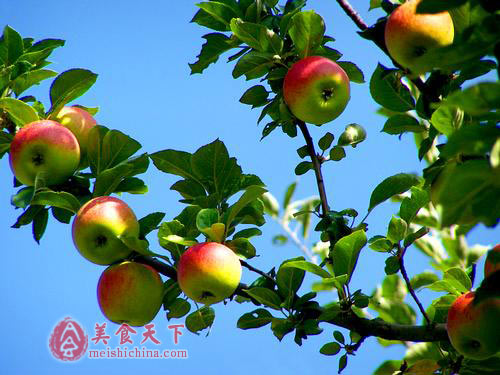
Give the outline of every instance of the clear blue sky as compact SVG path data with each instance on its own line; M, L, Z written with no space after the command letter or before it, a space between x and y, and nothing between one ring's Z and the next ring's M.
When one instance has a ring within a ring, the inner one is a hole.
M100 110L96 118L100 124L123 131L142 143L144 151L152 152L168 148L191 151L218 138L225 143L231 155L236 157L244 172L258 174L274 194L281 198L287 185L297 179L292 172L299 159L295 151L304 142L298 138L292 140L277 131L263 141L259 141L262 128L255 125L259 112L239 103L238 99L249 85L244 79L232 80L231 73L232 65L223 60L202 75L190 76L188 62L194 62L202 43L201 36L209 31L189 22L197 9L194 1L53 1L4 1L0 2L0 27L8 24L26 37L66 39L66 46L57 50L51 58L54 63L50 68L59 72L76 67L86 68L100 74L95 86L76 102L90 107L99 106ZM336 373L337 359L319 354L319 348L332 338L333 326L324 325L324 334L309 338L300 348L293 343L293 335L288 336L279 344L268 327L244 332L236 328L237 318L254 306L233 304L215 306L217 317L209 336L197 336L185 331L177 347L189 351L188 360L84 360L70 364L57 362L48 351L47 339L55 324L67 315L77 319L91 336L94 324L105 322L96 301L96 284L103 267L92 264L78 254L71 240L70 227L51 221L40 246L33 241L30 227L10 229L19 213L8 204L14 191L8 161L6 156L0 162L0 201L1 205L0 228L3 268L0 274L2 337L0 348L0 373L5 374L135 374L139 371L154 371L158 373L253 374L259 372L274 373ZM352 207L365 214L370 192L384 178L399 172L414 172L420 168L409 134L400 139L380 132L385 119L374 113L377 107L369 95L368 84L353 84L351 100L345 112L334 124L311 128L312 136L318 138L328 130L338 136L346 125L353 122L362 124L368 132L368 139L355 150L348 150L348 158L340 163L328 163L325 168L325 179L332 206L337 209ZM344 59L356 62L368 81L378 61L388 65L388 61L373 45L359 37L351 21L341 11L335 1L308 1L308 8L314 9L324 17L328 33L337 39L335 47L344 53ZM145 196L124 196L139 218L153 211L165 211L169 220L181 210L177 194L168 190L176 178L159 173L152 167L144 177L151 191ZM399 359L403 353L402 348L381 349L374 339L368 339L343 374L369 374L384 359ZM256 267L267 269L301 253L292 245L276 248L271 243L272 235L279 233L279 227L271 223L264 227L265 236L255 241L260 257L251 261ZM384 256L365 249L366 254L357 265L361 268L353 280L354 285L369 294L384 275ZM397 206L387 203L375 210L369 219L370 235L385 233L387 223ZM175 349L164 313L160 312L154 322L163 348ZM480 228L471 233L469 241L491 244L498 240L498 232ZM408 254L407 265L411 274L431 267L416 250ZM297 198L316 194L313 175L309 173L300 178ZM369 1L352 2L370 24L382 13L367 13ZM43 85L31 92L48 104L48 85ZM249 282L256 277L245 269L242 281ZM434 295L429 292L420 292L426 302ZM119 327L108 323L110 334ZM307 278L303 286L309 287L313 278ZM327 302L331 295L323 295L320 301Z

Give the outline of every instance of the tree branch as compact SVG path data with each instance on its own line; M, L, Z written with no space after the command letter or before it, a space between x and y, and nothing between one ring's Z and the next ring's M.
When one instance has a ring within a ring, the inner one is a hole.
M444 324L439 324L435 325L431 324L422 326L403 325L388 323L380 319L372 319L360 318L351 311L347 311L338 314L327 322L356 332L362 336L368 337L373 336L380 337L389 340L420 342L448 341L447 331ZM149 265L154 268L160 273L174 280L178 277L175 268L166 264L159 260L148 256L140 256L135 259L144 264ZM250 288L246 284L240 283L234 294L247 298L251 297L243 290ZM259 271L258 273L264 275L264 272L251 266L249 269Z
M360 30L364 30L368 28L368 26L363 20L358 12L354 10L350 4L347 0L337 0L337 2L348 16L353 20Z
M274 284L276 284L276 282L274 278L269 275L269 274L254 267L245 261L240 259L240 261L241 265L253 272L254 272L264 277L268 280L272 282Z

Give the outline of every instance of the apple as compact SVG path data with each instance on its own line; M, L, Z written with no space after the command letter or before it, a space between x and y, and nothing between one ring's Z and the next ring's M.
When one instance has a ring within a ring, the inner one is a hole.
M124 202L117 198L109 196L103 196L92 199L82 206L78 212L73 222L72 229L72 235L75 246L83 257L96 264L107 265L126 258L133 250L125 246L119 238L120 236L129 237L138 237L139 233L139 223L132 209Z
M125 261L120 263L109 266L102 274L99 280L97 288L97 296L99 305L102 312L110 321L121 324L125 323L131 326L142 326L153 320L158 312L162 304L164 290L162 280L158 272L149 265L129 261Z
M495 272L500 270L500 244L497 244L494 248L489 251L487 255L484 267L484 278L486 278Z
M344 110L350 98L350 81L344 70L336 63L328 58L317 56L310 56L298 61L290 68L285 77L283 87L283 95L286 103L295 117L305 122L320 125L331 121L338 117Z
M421 0L411 0L404 3L394 10L388 18L384 31L385 43L391 57L402 66L409 69L413 74L421 74L433 68L425 58L426 53L431 50L452 44L454 37L454 27L452 19L450 15L447 11L433 14L417 14L416 9Z
M187 249L180 257L177 267L177 277L180 288L186 295L195 301L207 305L213 304L221 301L231 296L237 287L241 279L242 269L240 261L237 255L229 248L222 244L214 242L205 242L193 246Z
M480 360L488 358L496 354L500 349L500 335L498 329L498 323L500 319L500 297L493 296L479 301L475 300L475 292L469 292L458 297L451 306L448 312L447 325L447 332L452 345L459 353L470 359Z
M89 131L96 125L96 121L90 113L78 107L70 106L64 106L59 112L56 117L56 120L71 131L76 137L80 146L82 162L86 157Z
M28 124L22 127L15 135L11 143L9 157L10 166L17 179L22 183L29 186L33 186L37 177L44 182L45 186L48 186L61 183L68 179L76 170L80 161L80 150L78 142L75 136L66 128L57 122L49 120L40 120Z

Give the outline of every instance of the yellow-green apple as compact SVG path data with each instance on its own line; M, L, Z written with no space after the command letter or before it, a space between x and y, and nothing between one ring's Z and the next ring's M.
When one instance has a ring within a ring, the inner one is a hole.
M66 128L57 122L49 120L40 120L28 124L24 126L17 132L12 141L10 147L9 160L11 169L18 180L22 183L29 186L33 186L37 177L42 180L46 186L62 183L70 177L76 170L80 161L80 150L78 142L75 136Z
M385 28L385 43L391 57L402 66L409 69L412 73L421 74L432 69L435 62L427 61L425 54L431 50L449 45L453 42L454 36L454 27L452 19L450 15L447 11L433 14L423 14L417 13L416 9L421 0L409 0L401 5L392 12L387 21Z
M76 137L79 143L81 152L81 159L85 164L88 139L90 129L96 125L96 121L90 113L81 108L73 106L65 106L59 112L56 117L56 120L71 131Z
M451 306L448 312L447 325L447 332L452 345L458 352L468 358L479 360L488 358L496 354L500 349L500 336L498 328L498 324L500 320L500 297L494 296L479 300L475 299L476 292L469 292L458 297Z
M484 278L486 278L495 272L500 270L500 244L497 244L494 248L489 251L485 261L484 270Z
M240 261L237 255L229 248L222 244L214 242L207 242L194 245L186 250L180 257L177 267L177 276L179 285L182 291L189 297L195 301L208 305L219 302L231 296L237 287L241 278L242 270Z
M345 108L350 98L350 81L344 70L336 63L328 58L317 56L311 56L300 60L293 65L286 74L283 85L283 95L286 103L295 117L305 122L320 125L331 121L339 116Z
M161 278L157 271L150 266L139 263L128 261L109 266L102 274L99 280L97 288L97 297L102 313L111 321L117 323L125 323L132 326L142 326L153 320L161 307L163 298L163 283Z
M72 229L72 235L74 243L80 254L90 261L94 263L103 265L110 264L125 258L130 254L132 250L123 244L119 237L138 237L139 233L139 223L132 209L124 202L117 198L109 196L103 196L92 199L82 206L78 212L73 222Z

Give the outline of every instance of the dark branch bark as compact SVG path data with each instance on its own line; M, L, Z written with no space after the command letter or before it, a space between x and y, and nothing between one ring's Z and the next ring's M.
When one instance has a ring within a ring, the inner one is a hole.
M418 326L393 324L385 322L379 319L371 319L361 318L349 311L340 313L334 318L327 322L350 330L355 331L362 336L368 337L373 336L380 337L389 340L407 341L416 342L431 342L444 340L448 340L445 324ZM174 280L177 276L175 268L166 264L159 260L151 257L141 256L135 259L144 264L150 265L160 273ZM251 297L244 292L244 289L248 289L248 284L240 283L234 294L247 298Z
M274 284L276 284L276 282L273 277L272 277L268 274L267 273L256 268L252 266L248 263L245 261L240 259L240 261L241 265L253 272L254 272L264 277L269 280Z
M363 20L359 14L359 13L354 10L347 0L337 0L338 3L345 12L354 22L358 27L360 30L364 30L368 28L368 26Z

